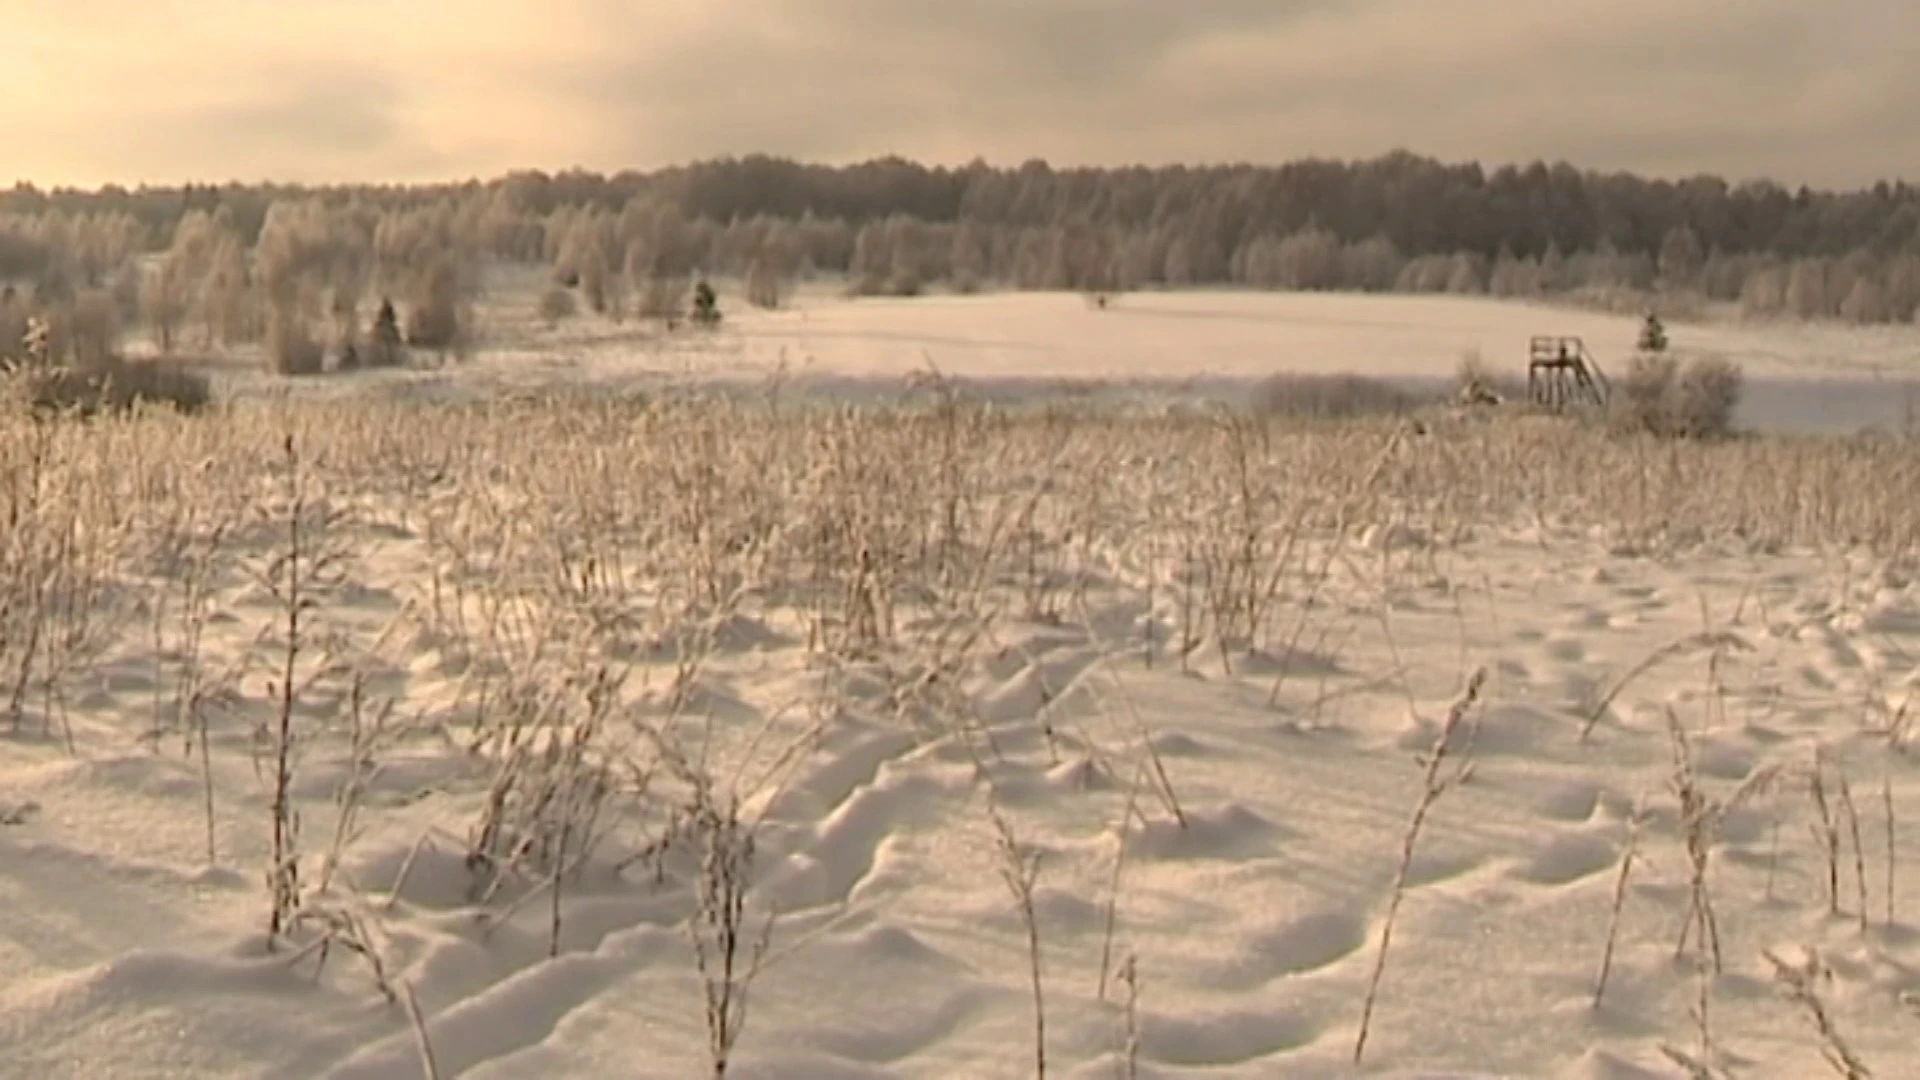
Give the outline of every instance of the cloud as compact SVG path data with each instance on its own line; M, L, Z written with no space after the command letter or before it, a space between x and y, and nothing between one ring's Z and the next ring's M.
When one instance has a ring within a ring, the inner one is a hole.
M256 94L231 100L217 97L195 104L169 105L163 100L103 126L114 133L112 142L130 163L160 160L205 161L222 177L265 177L299 173L319 163L326 173L351 174L354 170L419 172L432 170L441 161L429 142L413 129L405 114L403 88L389 73L342 66L324 70L286 70Z
M611 170L758 151L826 161L894 154L934 161L1165 162L1372 156L1399 146L1453 160L1524 161L1541 157L1673 175L1707 171L1824 184L1859 184L1887 175L1920 176L1903 115L1920 97L1920 4L1896 0L1300 0L541 0L337 0L272 4L237 0L9 0L23 6L27 63L0 69L0 133L33 178L81 181L243 177L416 179L578 165Z

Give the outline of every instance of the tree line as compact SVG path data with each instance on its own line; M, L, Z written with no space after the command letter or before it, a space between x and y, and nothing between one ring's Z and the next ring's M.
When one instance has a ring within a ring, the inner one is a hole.
M168 340L187 330L205 342L284 341L300 350L361 330L361 307L379 297L398 299L422 341L453 340L487 262L551 265L592 309L615 317L669 306L694 274L742 276L756 302L775 303L786 283L805 274L844 275L854 292L910 294L929 288L1122 289L1232 285L1271 289L1435 292L1552 297L1616 307L1656 304L1669 311L1719 300L1753 315L1905 323L1920 309L1920 190L1898 181L1850 191L1791 190L1765 180L1734 183L1709 175L1674 181L1539 162L1488 168L1396 152L1366 161L1304 160L1276 166L1054 168L1048 165L931 167L893 158L835 167L755 155L639 172L515 172L488 182L405 186L203 185L44 190L22 183L0 194L0 279L16 290L0 307L105 305Z

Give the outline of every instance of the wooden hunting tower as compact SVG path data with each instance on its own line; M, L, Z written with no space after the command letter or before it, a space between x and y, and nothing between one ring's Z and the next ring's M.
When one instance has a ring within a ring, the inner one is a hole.
M1595 360L1578 337L1549 337L1537 336L1531 339L1528 376L1529 398L1535 404L1557 411L1571 405L1605 406L1610 395L1610 386Z

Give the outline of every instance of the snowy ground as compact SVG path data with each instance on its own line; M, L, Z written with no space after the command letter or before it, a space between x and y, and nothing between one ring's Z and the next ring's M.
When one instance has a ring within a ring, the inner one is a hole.
M0 1077L423 1077L647 1077L710 1075L702 955L718 886L744 881L742 964L768 934L728 1076L801 1079L1034 1076L1037 1010L1049 1076L1684 1077L1672 1054L1711 1058L1717 1075L1796 1078L1828 1072L1809 1007L1782 994L1767 956L1822 963L1811 987L1840 1041L1882 1077L1920 1075L1920 770L1905 751L1920 661L1918 457L1910 445L1770 441L1670 450L1532 422L1462 418L1419 439L1381 424L1273 436L1174 417L998 420L937 412L855 421L748 404L514 403L467 410L395 403L363 380L319 380L294 403L249 405L219 425L157 417L108 428L0 432L9 533L0 550L0 689L20 691L0 725ZM910 370L923 347L945 371L1000 376L1264 375L1286 365L1450 372L1467 347L1502 355L1533 330L1583 334L1604 362L1630 345L1632 321L1450 301L1396 301L1364 327L1365 301L1132 296L1105 313L1063 296L830 304L739 320L698 354L554 333L549 380L616 383L789 362L854 374ZM1852 342L1859 364L1904 363L1898 336L1676 327L1677 341L1800 372ZM270 849L279 736L289 733L301 922L268 948ZM1721 960L1685 940L1697 839ZM510 386L505 353L440 376L472 398ZM287 554L311 571L288 681ZM1430 750L1447 731L1440 786L1401 865ZM1390 912L1394 924L1360 1067L1354 1051ZM750 832L752 860L731 880L708 855ZM1710 800L1687 827L1682 793Z
M891 394L904 376L930 367L1008 396L1028 399L1064 393L1154 400L1241 399L1254 383L1281 372L1352 373L1428 387L1452 383L1464 357L1477 355L1488 369L1524 379L1529 338L1536 335L1580 336L1607 373L1624 373L1640 328L1639 319L1528 303L1462 297L1197 291L1127 294L1100 311L1075 294L1036 293L849 299L825 285L805 287L787 310L766 313L723 295L727 324L718 334L661 336L648 325L580 316L548 331L532 318L537 283L515 272L482 308L486 344L457 372L404 372L301 387L301 394L459 397L560 387L608 389L687 381L758 381L783 367L795 390L845 398ZM1920 328L1745 322L1731 318L1669 326L1676 357L1722 356L1740 363L1749 382L1741 418L1749 427L1792 432L1848 432L1871 426L1898 431L1920 407ZM285 387L244 375L234 389L250 393Z

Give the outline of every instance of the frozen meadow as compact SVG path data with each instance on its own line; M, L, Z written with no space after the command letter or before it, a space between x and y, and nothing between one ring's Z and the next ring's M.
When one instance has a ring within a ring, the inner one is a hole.
M722 333L661 336L652 324L580 316L548 329L533 317L542 276L516 270L502 273L480 308L485 345L457 370L376 372L300 385L299 395L470 400L508 393L618 393L677 383L758 387L778 372L790 391L834 401L896 397L902 379L932 368L1004 403L1062 398L1138 404L1243 400L1258 382L1280 374L1354 374L1427 390L1452 386L1463 358L1472 355L1496 372L1523 379L1530 336L1580 336L1611 377L1625 373L1640 319L1529 303L1448 296L1193 291L1120 295L1102 312L1074 294L1032 293L845 299L831 283L803 287L783 311L747 308L732 291ZM1748 383L1742 423L1780 432L1850 433L1866 426L1897 432L1920 407L1920 328L1743 322L1730 319L1670 325L1675 356L1722 356L1743 366ZM261 366L251 356L230 389L245 395L286 393L285 382L254 374Z
M1920 664L1920 442L1805 434L1902 425L1920 337L1908 330L1671 324L1676 352L1741 362L1763 438L1694 445L1629 439L1545 418L1436 410L1420 428L1392 418L1290 424L1202 408L1286 370L1442 381L1473 351L1495 372L1520 374L1530 334L1578 334L1617 377L1638 320L1468 299L1201 294L1127 295L1103 312L1062 294L845 301L822 293L671 339L585 317L542 329L527 289L488 301L485 344L462 364L283 384L230 372L231 411L0 429L0 1077L413 1077L736 1077L1783 1077L1920 1075L1920 769L1910 756Z

